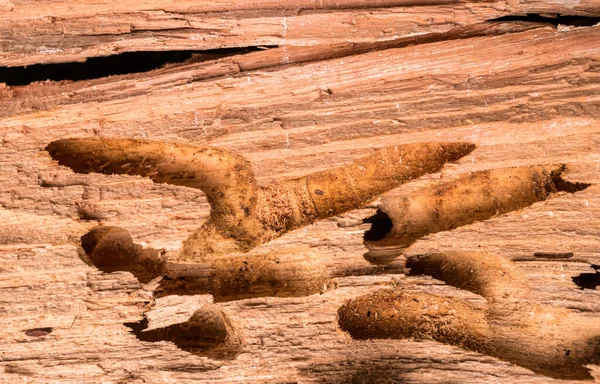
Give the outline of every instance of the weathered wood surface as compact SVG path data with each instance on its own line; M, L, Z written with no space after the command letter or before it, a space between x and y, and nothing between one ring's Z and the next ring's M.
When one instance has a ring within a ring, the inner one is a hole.
M499 360L434 342L394 341L352 341L336 327L336 310L347 299L391 285L425 292L458 296L483 306L483 299L428 278L403 276L399 265L383 268L370 265L363 258L363 219L374 213L374 205L291 232L262 248L308 245L316 250L338 282L337 290L304 298L260 298L219 304L243 332L246 344L236 359L218 360L191 355L166 342L141 342L122 324L139 321L151 304L151 292L126 273L103 274L80 260L78 238L98 222L129 228L135 241L157 248L175 249L207 216L209 207L201 191L153 183L138 177L76 174L55 164L42 149L51 141L64 137L97 135L200 142L240 152L250 160L262 184L293 177L352 161L378 147L417 141L470 140L479 146L472 154L442 170L389 193L402 195L416 188L472 170L541 163L567 162L570 180L600 183L600 49L600 27L569 29L544 28L499 36L479 37L370 52L364 54L190 82L191 73L141 74L105 83L112 90L95 99L82 98L72 103L52 94L32 107L28 93L43 84L7 89L0 126L0 352L0 382L132 382L136 383L195 382L402 382L421 383L485 382L548 383L553 380ZM600 305L598 290L578 290L570 277L593 272L588 263L600 264L597 238L600 234L600 186L594 186L573 195L563 195L496 219L429 236L410 247L409 254L445 250L486 250L513 259L528 259L535 252L574 252L576 261L519 261L541 303L572 309L596 320ZM152 328L179 321L207 301L207 297L165 297L149 315ZM29 336L23 331L50 326L53 332L43 336ZM598 378L600 368L592 367Z
M510 1L404 0L392 0L369 2L350 0L324 1L295 1L289 0L221 2L200 1L58 1L2 0L0 4L0 61L5 67L45 63L82 61L89 57L104 56L133 51L194 50L265 45L307 46L337 43L365 43L380 42L414 36L426 36L504 16L534 13L569 15L598 16L600 7L598 0L522 1Z
M310 47L281 47L188 64L170 65L158 70L147 72L140 76L135 74L119 75L96 79L72 82L49 82L35 83L29 86L4 87L0 96L0 116L6 116L38 109L44 109L59 105L115 99L120 93L130 96L144 94L150 88L155 91L185 84L228 75L234 75L244 72L281 66L291 64L323 60L390 48L397 48L415 44L480 36L490 36L517 32L547 26L546 24L526 22L490 22L463 27L458 27L444 33L432 34L426 39L419 37L410 37L383 42L358 44L348 43L321 45Z

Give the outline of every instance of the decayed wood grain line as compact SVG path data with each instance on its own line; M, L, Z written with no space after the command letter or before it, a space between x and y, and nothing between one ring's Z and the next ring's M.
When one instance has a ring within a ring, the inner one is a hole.
M572 0L523 2L468 2L449 0L412 1L408 0L371 2L367 5L359 1L306 1L300 2L288 1L196 2L110 1L87 3L64 1L53 3L5 0L0 5L4 11L0 18L0 62L6 66L75 61L82 61L88 57L103 56L134 51L192 50L268 45L304 46L347 42L360 43L378 42L448 31L457 26L471 25L503 16L541 12L548 14L597 16L600 6L597 0L577 1Z
M122 323L140 321L151 297L128 273L102 274L79 260L76 238L97 222L129 228L135 241L154 247L180 248L180 242L207 217L209 207L201 191L162 185L138 177L91 175L78 175L56 165L42 150L50 141L66 136L100 136L144 137L174 141L197 141L234 150L249 158L262 183L293 177L352 161L378 147L417 141L465 140L477 143L478 149L458 163L391 192L400 196L427 184L473 170L540 163L569 162L569 177L579 181L600 183L600 131L598 101L598 27L559 32L550 29L401 48L187 84L146 93L98 101L15 112L0 119L2 138L0 150L0 240L7 244L0 245L0 382L30 381L49 382L233 382L369 382L373 380L416 383L481 382L549 383L549 379L492 358L432 342L392 341L351 341L336 329L335 313L345 300L394 283L411 290L462 297L480 306L482 298L449 288L432 279L399 275L351 276L395 271L369 265L363 258L362 234L369 226L361 221L374 213L374 205L294 231L263 247L274 249L302 245L311 246L338 280L339 287L322 295L290 299L265 298L223 303L222 307L243 329L247 345L236 360L214 360L186 354L169 343L139 342ZM421 239L408 250L412 254L433 250L485 250L516 259L531 257L533 252L571 251L579 258L599 265L600 202L598 185L584 191L559 197L510 214ZM584 262L518 262L540 302L597 315L599 290L577 290L570 277L593 270ZM165 313L189 313L206 297L160 300L153 319L165 323ZM24 330L53 326L53 332L43 337L26 336Z
M433 42L478 36L489 36L524 31L549 25L541 23L521 22L488 22L478 24L454 28L446 32L428 34L427 38L416 36L375 43L343 43L324 46L294 47L280 47L191 64L174 65L140 74L117 75L104 78L72 82L41 82L26 86L4 87L0 92L0 117L8 116L30 110L48 109L52 106L84 102L101 101L147 93L149 89L156 91L212 78L235 75L244 72L270 68L298 63L322 60L353 55L366 52Z
M43 105L27 113L27 99L23 98L24 112L19 113L20 97L10 99L12 116L4 116L1 124L6 128L5 143L10 150L12 141L25 138L25 146L38 149L42 144L26 137L38 138L40 132L52 131L53 137L99 134L103 136L146 137L204 141L242 152L293 150L350 139L373 138L374 134L414 134L425 129L455 128L466 129L475 124L547 122L550 130L554 118L581 118L581 126L597 117L598 27L559 32L549 28L495 37L453 41L383 51L267 71L249 72L247 76L230 77L169 87L169 75L164 87L155 91L151 88L141 94L126 86L124 92L102 101L81 102L56 108L51 103L47 111ZM268 169L271 174L285 171L274 169L272 161ZM263 168L256 169L260 177Z
M381 8L310 10L270 8L215 12L195 11L193 7L177 5L178 10L162 10L170 6L161 4L149 8L133 2L126 2L130 4L127 10L101 12L100 8L92 14L79 14L76 7L70 6L68 14L54 14L55 5L41 16L25 15L19 17L18 7L0 17L0 63L7 66L84 60L88 57L103 56L132 51L192 50L269 45L283 45L302 46L350 42L357 43L384 41L410 36L447 31L456 26L473 24L505 15L490 3L434 5Z

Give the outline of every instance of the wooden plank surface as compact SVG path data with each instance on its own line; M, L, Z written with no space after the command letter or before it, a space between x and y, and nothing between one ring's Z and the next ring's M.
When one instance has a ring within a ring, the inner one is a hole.
M549 16L562 15L599 16L599 0L523 1L511 1L395 0L371 2L353 1L291 1L285 0L216 2L172 1L58 1L2 0L0 4L0 60L4 66L19 66L44 63L82 61L90 57L115 55L124 52L147 51L199 50L254 46L308 46L338 43L373 43L414 36L425 36L448 31L455 27L475 24L505 16L539 13Z
M427 176L388 193L401 196L414 189L470 171L528 164L567 163L569 180L596 183L600 181L599 27L565 29L542 28L498 36L487 36L375 51L356 55L187 82L190 72L142 74L105 83L113 90L95 100L70 102L41 101L32 109L29 94L36 86L5 89L5 111L0 120L0 343L0 382L94 383L99 382L165 383L170 382L313 382L486 383L491 382L548 383L554 380L490 357L430 341L391 340L353 341L336 327L336 310L349 298L395 285L409 290L456 296L482 306L482 298L429 278L403 276L400 266L378 267L364 260L363 232L370 227L361 220L373 214L376 204L293 231L263 247L269 249L306 245L317 251L337 281L338 287L323 294L300 298L258 298L219 304L245 336L243 351L234 359L219 360L188 354L168 342L142 342L123 324L140 321L146 309L152 322L166 324L202 306L209 297L166 297L152 306L152 293L127 273L104 274L82 262L77 238L99 222L128 228L138 244L173 250L208 217L208 204L200 190L154 184L149 180L131 176L78 175L52 161L43 149L51 140L76 136L129 137L204 143L236 151L248 157L262 185L347 163L379 147L418 141L472 141L479 147L471 154L437 174ZM570 278L593 271L589 264L600 264L597 238L600 234L600 187L594 185L581 192L559 196L505 216L426 237L413 245L407 254L445 250L486 250L511 259L531 259L534 252L573 252L576 261L518 261L540 302L578 312L595 322L600 306L598 290L580 290ZM52 328L41 337L25 330Z

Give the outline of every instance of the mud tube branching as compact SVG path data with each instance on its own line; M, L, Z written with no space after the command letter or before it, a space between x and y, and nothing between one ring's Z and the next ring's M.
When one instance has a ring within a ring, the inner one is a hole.
M171 295L190 295L208 293L212 295L215 302L220 302L260 297L299 297L323 293L328 290L335 287L335 282L331 279L326 267L321 263L316 251L308 248L296 248L273 251L256 252L215 259L207 263L195 263L191 264L175 263L167 263L164 272L166 278L155 293L156 297Z
M165 276L155 292L155 298L175 294L182 295L211 294L216 302L220 302L260 297L298 297L322 293L334 286L325 266L321 263L315 251L309 248L297 248L241 254L221 257L198 263L172 263L163 259L158 251L134 244L129 232L122 228L111 226L101 226L93 229L82 237L82 246L90 262L104 272L125 271L132 273L140 282L147 283L157 276Z
M439 171L446 162L458 160L476 147L468 143L420 143L401 145L376 150L374 154L357 160L348 165L264 187L258 187L249 162L241 156L222 149L205 146L130 139L72 138L52 142L46 148L53 159L77 172L84 173L126 174L146 176L157 182L199 188L205 193L211 206L210 218L184 242L182 252L177 256L178 261L199 262L210 257L238 252L245 252L290 230L359 207L376 196L424 174Z
M489 170L471 173L452 181L414 191L409 196L401 198L390 197L384 200L373 218L364 220L373 223L371 229L365 233L365 244L370 251L364 255L369 262L376 264L385 264L391 262L401 254L403 249L408 247L417 240L429 234L445 231L475 222L484 220L529 206L536 202L545 200L559 192L575 192L587 188L589 184L567 182L561 176L565 169L565 165L544 166L540 165Z
M128 231L122 228L113 226L101 226L93 229L81 237L81 244L89 263L104 272L109 273L119 271L126 271L131 273L142 283L147 283L156 277L162 275L162 271L165 266L159 251L153 249L143 248L141 245L133 243L133 239Z
M338 310L338 321L341 329L348 332L354 339L393 338L412 338L418 340L434 340L492 356L522 366L540 374L559 379L593 379L585 364L600 364L600 331L597 323L591 327L590 322L569 311L538 304L531 296L526 279L513 263L493 254L472 252L450 253L424 255L408 258L408 264L414 273L424 273L435 277L451 285L482 295L488 302L487 308L478 308L462 300L423 293L410 293L399 290L383 290L351 300Z

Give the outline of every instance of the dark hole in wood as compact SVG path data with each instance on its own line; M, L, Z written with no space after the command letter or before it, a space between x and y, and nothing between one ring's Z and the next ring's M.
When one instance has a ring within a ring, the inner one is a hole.
M34 337L42 337L48 335L54 330L50 327L46 327L44 328L37 328L25 330L24 332L27 336Z
M367 223L371 224L371 228L364 233L364 240L369 241L378 241L384 239L391 230L393 226L393 224L389 216L379 209L378 208L376 214L363 220L363 223Z
M572 277L573 282L582 290L587 289L596 289L596 287L600 285L600 265L590 265L597 271L594 273L581 273L580 275Z
M575 253L571 252L534 252L533 256L536 258L551 259L568 259L573 257Z
M577 182L570 182L563 179L559 176L554 178L554 182L557 191L561 191L571 193L573 193L584 190L592 184Z

